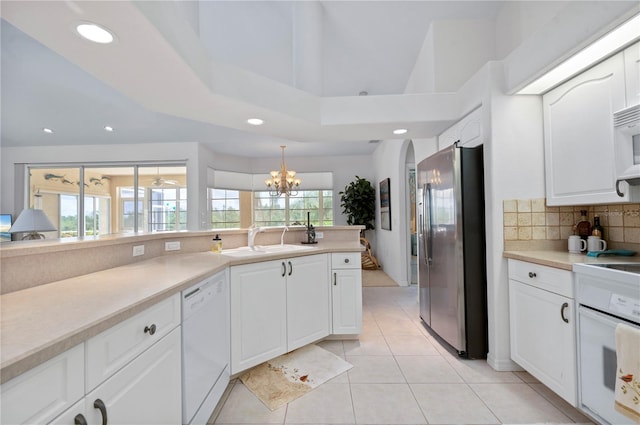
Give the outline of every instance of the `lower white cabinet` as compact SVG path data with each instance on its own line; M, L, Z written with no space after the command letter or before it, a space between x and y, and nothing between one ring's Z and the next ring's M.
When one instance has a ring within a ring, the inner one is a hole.
M230 267L231 309L231 373L235 374L304 345L329 335L330 311L328 268L326 253L306 256Z
M576 348L575 305L573 293L573 272L514 260L509 260L509 301L511 358L522 367L573 406L577 406L577 371Z
M114 425L141 424L181 424L181 347L180 326L171 332L86 396L82 403L77 404L54 420L51 424L103 424L108 423Z
M84 344L81 344L64 352L42 364L22 374L3 384L1 397L2 403L0 422L5 425L24 424L45 424L84 396Z
M360 334L362 331L362 282L361 259L360 253L334 253L331 255L332 273L331 297L332 299L332 334Z

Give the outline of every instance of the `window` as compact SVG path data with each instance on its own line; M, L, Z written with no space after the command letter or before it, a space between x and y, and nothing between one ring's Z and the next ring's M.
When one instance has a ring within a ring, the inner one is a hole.
M297 195L291 196L271 197L268 192L254 192L254 222L259 226L269 226L302 225L307 224L307 214L309 213L310 222L315 226L333 226L333 191L329 190L309 190L307 191L298 191Z
M210 223L212 228L241 228L240 213L240 191L236 190L216 189L209 189Z
M53 223L58 223L57 232L48 232L47 237L77 237L102 235L114 232L125 233L139 231L183 230L187 228L187 207L186 166L182 163L169 163L158 165L116 164L98 164L78 166L28 166L29 196L29 206L43 209Z

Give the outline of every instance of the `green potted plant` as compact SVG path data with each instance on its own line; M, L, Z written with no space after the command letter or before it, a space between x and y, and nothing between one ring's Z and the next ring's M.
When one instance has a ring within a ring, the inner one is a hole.
M365 230L374 229L375 217L375 206L376 192L374 186L366 179L356 175L356 179L347 185L343 191L339 192L341 196L341 206L343 209L343 213L347 215L347 224L352 225L364 225L365 229L361 230L361 234L364 238Z

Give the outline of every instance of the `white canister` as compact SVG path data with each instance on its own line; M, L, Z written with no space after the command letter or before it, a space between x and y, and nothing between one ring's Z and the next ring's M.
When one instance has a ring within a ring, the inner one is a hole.
M588 239L587 244L587 248L589 252L598 252L603 251L607 249L607 245L606 241L602 239L598 236L589 236Z
M568 243L568 251L571 253L578 253L586 251L587 247L587 241L583 239L576 235L571 235L573 236L569 236Z

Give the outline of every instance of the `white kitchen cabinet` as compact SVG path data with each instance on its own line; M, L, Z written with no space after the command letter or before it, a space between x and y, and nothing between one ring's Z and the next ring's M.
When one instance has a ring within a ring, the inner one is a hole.
M471 112L451 127L446 130L438 136L438 147L440 150L452 145L459 140L459 146L466 146L470 147L477 146L483 143L482 109L481 107Z
M360 253L333 253L331 256L332 278L331 292L332 304L332 334L360 334L362 331L362 282L361 259Z
M628 107L640 104L640 41L624 50L625 71L626 81L626 102Z
M575 315L575 304L573 292L573 272L509 259L509 305L511 358L522 367L573 406L577 406L577 361Z
M294 258L287 260L287 351L291 351L329 335L331 307L328 280L329 272L326 254L320 254Z
M231 373L235 374L313 341L329 335L329 285L327 260L325 253L289 259L276 260L230 267L231 304Z
M180 327L177 327L100 385L96 389L85 396L82 402L78 403L51 422L56 425L80 423L82 417L89 425L105 423L116 425L139 424L181 424L181 346Z
M86 343L87 368L86 373L86 392L90 391L127 364L137 356L180 324L180 295L176 294L150 307L130 318L89 339Z
M244 265L230 267L231 329L231 374L234 374L265 361L285 353L287 344L286 327L286 263L282 260L276 260Z
M618 196L615 187L617 177L615 164L614 143L613 113L625 107L625 90L624 55L619 53L547 93L543 97L545 162L547 205L571 205L596 204L629 201Z
M66 351L38 366L22 374L3 384L1 393L2 403L1 418L0 423L5 425L24 424L45 424L84 396L84 344L80 344Z

